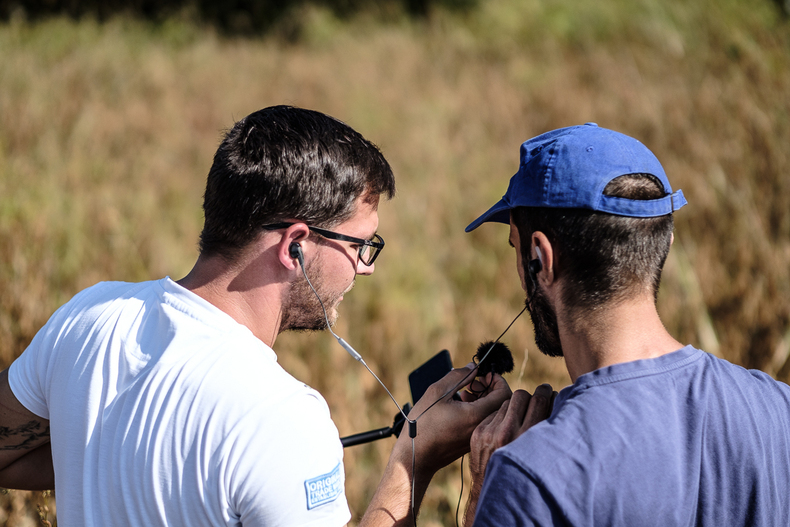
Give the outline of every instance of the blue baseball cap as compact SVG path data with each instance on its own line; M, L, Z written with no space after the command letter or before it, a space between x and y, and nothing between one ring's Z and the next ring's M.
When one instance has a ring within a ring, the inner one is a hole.
M674 192L660 163L653 153L639 141L623 134L588 123L583 125L557 129L528 140L520 146L520 169L511 179L507 191L501 200L465 228L468 233L486 221L510 224L510 210L518 206L588 209L616 215L645 218L667 215L688 204L681 190ZM619 176L640 173L653 175L661 181L667 194L661 198L652 200L635 200L604 195L604 189L610 181Z

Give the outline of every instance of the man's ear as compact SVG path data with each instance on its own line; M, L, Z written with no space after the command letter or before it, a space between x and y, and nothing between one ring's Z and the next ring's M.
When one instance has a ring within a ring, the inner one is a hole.
M538 280L545 286L551 285L555 280L555 259L556 255L551 243L543 232L539 231L535 231L532 235L531 240L531 258L539 258L541 262L541 272L537 273Z
M305 244L301 243L307 239L310 233L309 229L305 223L295 223L286 229L283 233L281 238L276 245L277 256L279 261L286 269L293 270L300 270L300 264L297 255L297 246L304 260L306 258L305 254L310 251Z

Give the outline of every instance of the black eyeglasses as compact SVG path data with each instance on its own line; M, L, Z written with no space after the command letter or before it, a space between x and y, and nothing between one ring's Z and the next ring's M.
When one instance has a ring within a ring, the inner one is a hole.
M325 238L335 240L350 242L358 245L358 255L360 260L367 266L371 266L374 262L384 247L385 243L381 235L375 234L372 240L369 240L348 236L324 229L307 225L311 232L313 232ZM274 224L264 225L262 228L266 230L275 230L292 226L295 223L289 222L283 222Z

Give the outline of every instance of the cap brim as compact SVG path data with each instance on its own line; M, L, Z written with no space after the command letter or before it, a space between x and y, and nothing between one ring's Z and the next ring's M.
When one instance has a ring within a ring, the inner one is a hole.
M464 232L470 232L478 227L483 223L488 222L497 222L505 224L510 224L510 214L511 206L502 199L493 206L487 211L467 226Z

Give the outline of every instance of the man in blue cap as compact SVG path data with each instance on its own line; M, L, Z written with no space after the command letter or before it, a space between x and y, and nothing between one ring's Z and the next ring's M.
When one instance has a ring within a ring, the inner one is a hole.
M473 497L466 517L477 525L657 525L790 525L790 387L758 371L749 371L677 341L663 326L655 306L661 271L673 240L673 212L687 203L680 189L674 193L659 161L642 143L625 135L590 124L551 131L522 144L520 166L503 198L466 228L470 231L487 221L510 224L510 243L516 250L518 270L540 350L547 355L564 357L573 384L559 392L548 419L531 426L530 412L537 398L545 408L547 395L518 392L475 431L472 440Z

